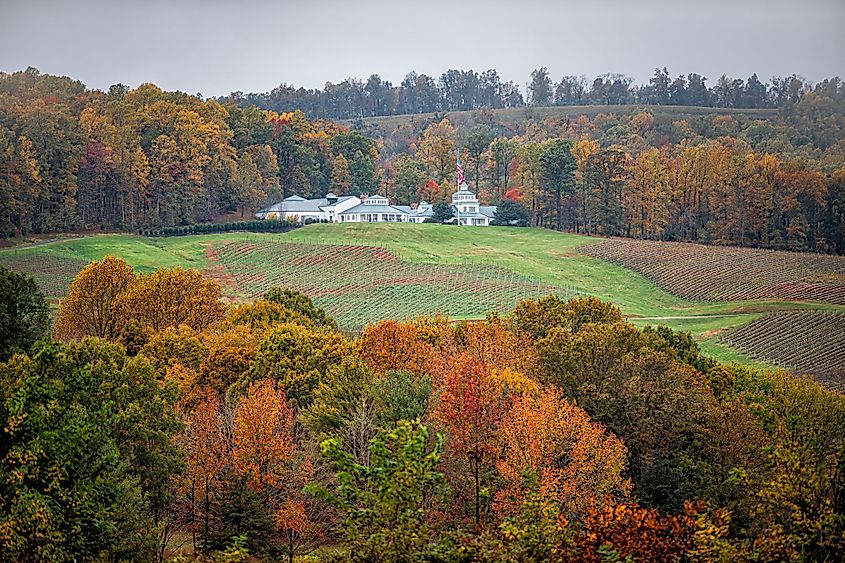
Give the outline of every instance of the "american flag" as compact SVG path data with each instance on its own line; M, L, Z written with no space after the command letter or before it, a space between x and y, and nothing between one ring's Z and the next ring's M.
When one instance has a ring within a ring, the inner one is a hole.
M462 167L460 160L460 156L458 154L457 159L456 167L457 177L457 183L459 187L464 183L464 175Z

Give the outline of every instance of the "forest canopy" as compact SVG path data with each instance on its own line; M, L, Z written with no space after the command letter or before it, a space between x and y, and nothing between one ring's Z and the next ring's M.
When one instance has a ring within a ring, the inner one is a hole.
M808 378L721 364L702 356L693 338L665 327L640 329L624 320L618 307L591 297L562 300L554 296L521 302L514 312L469 322L437 317L380 321L353 338L337 331L335 323L305 296L279 287L252 304L224 305L215 282L199 280L196 270L163 270L139 276L117 258L109 257L81 272L74 284L75 297L62 307L58 341L45 334L0 364L0 553L9 561L148 560L257 560L382 561L835 561L845 556L845 514L842 507L845 399ZM180 308L173 305L186 291L194 297Z
M793 76L763 84L756 80L723 82L735 90L706 89L697 74L669 82L667 71L659 69L649 85L637 89L637 104L539 114L539 106L559 102L558 89L542 68L532 75L532 106L506 114L494 109L503 103L481 97L471 103L435 103L433 112L472 108L466 113L411 115L398 121L337 123L294 96L270 105L246 98L204 99L146 84L133 90L119 84L102 93L69 78L45 75L32 68L11 74L0 73L0 232L5 236L78 230L140 231L251 215L254 211L287 196L322 197L328 192L356 195L382 193L398 204L447 203L453 190L456 157L460 153L468 183L484 205L513 202L503 207L502 224L526 224L590 234L843 253L845 247L845 85L837 77L812 85ZM449 71L439 85L432 82L432 95L468 99L469 93L456 93L459 71ZM381 107L396 90L372 88L352 96ZM682 102L725 108L685 113L675 105ZM732 107L773 107L764 114L736 112ZM601 104L624 103L608 96L580 101ZM615 88L616 79L604 78L602 89ZM719 96L741 101L718 103Z

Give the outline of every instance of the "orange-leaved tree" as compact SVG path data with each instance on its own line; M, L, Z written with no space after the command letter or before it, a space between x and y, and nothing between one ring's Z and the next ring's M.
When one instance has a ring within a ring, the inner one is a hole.
M181 443L186 455L186 463L182 484L182 497L185 501L188 525L194 539L194 546L207 551L211 530L211 520L217 498L222 488L222 477L229 459L229 455L220 414L220 398L214 394L207 394L194 409L187 420L187 427L181 438ZM198 547L196 539L197 532L200 536L200 542Z
M450 356L460 353L465 353L481 361L490 368L514 370L524 374L533 375L537 368L537 354L534 344L529 336L510 329L499 318L494 316L483 322L463 322L455 325L451 340L440 345L444 352Z
M682 513L675 515L661 515L656 509L624 504L604 506L590 509L583 528L568 545L561 547L560 561L571 562L598 563L611 560L618 561L628 560L667 563L678 561L712 561L740 559L727 543L729 514L722 510L709 511L705 504L685 501Z
M415 324L393 320L384 320L372 325L367 326L356 344L358 356L372 369L377 373L383 375L390 370L403 370L412 372L419 375L424 373L433 353L433 348L424 338Z
M273 516L275 524L284 539L284 549L291 563L296 556L312 550L327 538L327 530L333 523L329 507L319 499L304 493L303 488L316 477L314 453L298 446L295 434L294 410L289 404L283 388L270 379L251 385L237 407L234 421L232 457L236 473L246 480L247 486L256 491Z
M515 395L532 387L532 381L518 373L510 371L497 372L475 358L466 354L460 354L452 359L450 367L443 379L438 405L433 417L439 427L448 434L444 458L445 470L456 492L462 501L459 505L471 504L474 509L475 524L480 526L489 496L487 488L492 481L495 471L495 461L498 455L498 426L507 413Z
M250 386L245 396L239 403L235 416L233 438L233 461L237 473L247 479L248 485L258 491L282 486L285 480L286 464L292 456L295 447L292 436L294 415L282 387L269 379Z
M620 440L598 423L592 422L585 411L566 399L559 390L547 386L538 393L528 393L516 397L510 410L499 425L498 433L502 455L496 465L505 486L497 493L494 508L500 515L509 515L518 511L525 492L527 473L532 475L542 495L554 499L562 515L569 519L584 517L589 506L627 499L632 485L623 475L626 467L627 450Z

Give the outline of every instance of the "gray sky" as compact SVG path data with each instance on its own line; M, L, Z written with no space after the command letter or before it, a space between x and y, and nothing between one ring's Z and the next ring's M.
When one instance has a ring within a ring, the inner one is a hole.
M392 0L275 0L150 0L134 2L123 0L0 0L0 70L10 72L34 66L46 73L72 76L93 88L105 89L118 81L133 87L145 82L207 96L225 95L232 91L268 91L282 82L314 88L352 76L364 79L375 72L397 84L410 69L437 77L448 68L497 69L503 80L514 80L523 89L532 69L546 65L555 81L565 74L585 74L590 78L605 72L621 72L644 84L657 66L667 66L672 76L696 72L706 76L711 87L720 74L745 78L755 71L764 82L774 75L798 74L814 82L837 74L845 79L845 0L580 0L574 1L500 0Z

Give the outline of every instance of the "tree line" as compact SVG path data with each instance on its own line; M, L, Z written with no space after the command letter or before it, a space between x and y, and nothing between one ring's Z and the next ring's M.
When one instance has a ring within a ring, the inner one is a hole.
M467 180L484 205L505 204L502 223L525 224L592 234L845 253L845 85L836 78L806 90L777 113L761 118L733 113L679 114L654 105L647 108L588 115L534 116L530 110L516 120L486 108L450 120L439 114L415 117L391 125L357 124L350 127L324 119L308 119L302 110L280 113L163 91L150 83L133 90L116 84L107 93L87 90L82 83L29 70L0 77L0 232L7 235L94 229L153 231L211 221L240 219L286 196L321 197L330 191L339 195L384 193L395 203L447 203L453 191L457 153L461 155Z
M0 424L0 550L8 561L143 560L295 560L307 554L320 561L715 561L840 561L845 553L845 513L842 507L845 400L809 379L717 363L703 356L689 334L662 327L639 329L624 320L618 307L592 298L527 300L506 316L491 313L485 321L455 323L440 317L378 322L353 339L338 333L336 323L302 294L277 287L252 304L223 304L219 286L196 271L173 269L137 275L122 259L107 257L86 267L75 279L51 330L46 304L31 278L0 269Z
M150 83L133 90L117 84L105 92L87 90L84 85L69 78L43 75L33 68L12 74L0 74L0 233L5 235L97 229L136 230L189 225L229 215L234 219L251 215L253 211L289 195L322 196L332 187L340 194L349 192L354 182L356 191L374 193L378 185L379 153L373 141L332 122L307 120L301 112L276 114L253 107L244 109L176 92L165 92Z
M709 87L705 76L693 73L672 78L666 68L657 68L647 84L637 86L631 77L616 73L603 74L590 81L586 76L565 75L556 82L545 66L532 71L526 87L527 99L513 81L504 82L494 68L484 71L449 69L437 78L411 71L397 86L375 74L365 80L349 78L337 84L329 82L321 89L308 89L283 83L267 93L252 93L234 92L218 99L223 102L232 102L242 107L254 106L279 112L302 110L310 117L346 120L381 116L471 110L483 108L513 108L526 106L611 105L638 104L718 107L723 108L783 108L797 103L803 95L827 84L827 80L816 86L799 76L774 77L767 82L761 82L756 73L746 79L721 76Z

